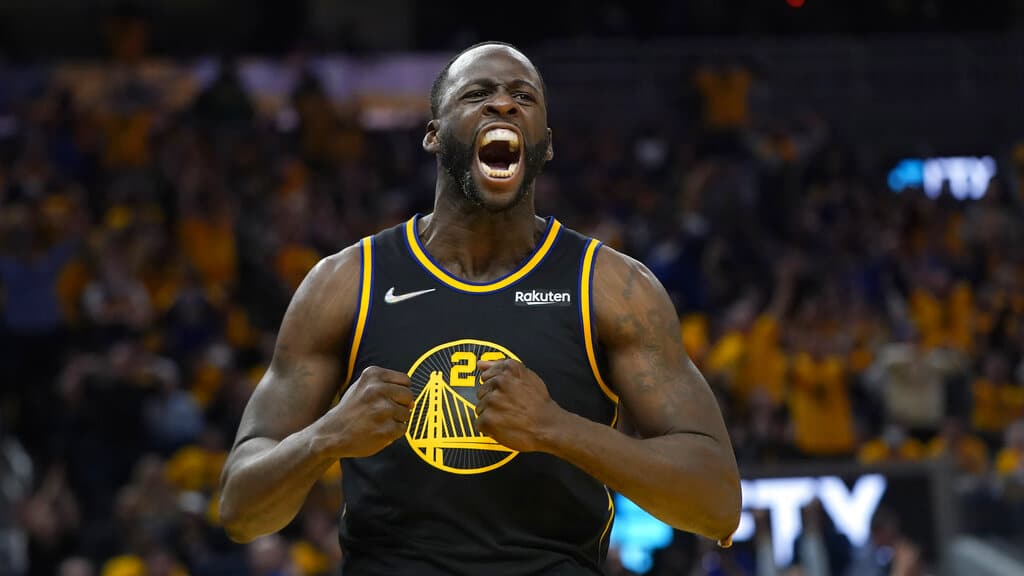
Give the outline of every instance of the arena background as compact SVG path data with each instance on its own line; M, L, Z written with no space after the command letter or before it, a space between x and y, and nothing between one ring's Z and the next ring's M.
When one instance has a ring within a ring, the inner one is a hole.
M380 0L371 3L159 0L140 2L38 0L0 5L0 575L129 576L338 574L343 561L334 530L341 499L337 468L324 477L288 529L245 546L229 542L217 523L217 480L243 406L267 364L279 321L293 289L318 259L432 204L434 160L419 148L433 76L456 51L478 40L499 39L523 47L546 77L556 156L538 181L538 210L644 260L676 301L684 342L721 401L743 473L744 517L730 550L670 529L619 497L608 574L737 575L1024 574L1024 217L1024 4L1007 0L976 2L929 0L574 1L496 5Z

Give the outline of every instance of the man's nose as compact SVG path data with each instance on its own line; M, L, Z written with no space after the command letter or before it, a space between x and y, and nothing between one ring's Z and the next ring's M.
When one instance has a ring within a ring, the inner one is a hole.
M487 113L501 116L515 116L518 112L518 104L510 95L504 92L498 92L486 105L485 110Z

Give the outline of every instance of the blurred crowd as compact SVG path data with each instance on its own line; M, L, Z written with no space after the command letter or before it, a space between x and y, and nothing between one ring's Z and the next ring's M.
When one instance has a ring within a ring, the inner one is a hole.
M9 107L0 126L0 436L0 574L59 574L63 576L308 575L333 574L344 560L334 531L342 497L337 466L317 485L297 519L282 532L243 547L229 542L218 525L217 494L220 470L247 399L268 365L278 324L292 292L318 259L433 205L434 159L420 149L421 129L366 130L356 109L335 107L312 72L299 82L283 114L264 115L228 63L186 108L169 108L153 88L130 77L109 86L99 105L83 106L73 91L57 85ZM1024 202L1017 177L1024 172L1024 153L1005 165L981 200L928 199L919 189L893 193L885 187L884 165L830 132L827 120L799 112L758 118L749 105L754 76L742 66L706 66L695 71L685 97L693 109L660 129L630 133L606 127L556 131L556 157L537 181L537 209L640 259L659 277L678 307L683 343L721 401L741 467L805 460L858 460L866 464L946 458L964 481L975 509L1013 508L996 523L967 517L977 531L1020 532L1024 499ZM745 573L741 567L712 568L683 552L651 573Z

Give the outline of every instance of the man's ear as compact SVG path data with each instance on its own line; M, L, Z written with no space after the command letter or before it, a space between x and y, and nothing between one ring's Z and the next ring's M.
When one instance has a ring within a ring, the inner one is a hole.
M553 159L554 155L553 149L552 130L549 128L547 128L548 143L544 158L546 162Z
M431 119L426 126L426 132L422 144L424 150L437 155L440 151L440 144L438 134L438 121L435 119Z

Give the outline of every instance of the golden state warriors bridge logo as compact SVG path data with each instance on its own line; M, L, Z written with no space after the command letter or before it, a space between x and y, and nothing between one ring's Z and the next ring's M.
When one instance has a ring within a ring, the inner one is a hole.
M478 432L475 425L476 386L479 379L477 365L478 361L493 361L507 358L520 359L503 346L480 340L464 339L439 345L422 355L413 365L408 372L416 398L406 434L409 444L414 452L430 465L448 472L458 474L476 474L496 469L513 459L519 453Z

